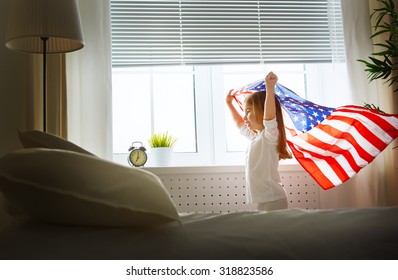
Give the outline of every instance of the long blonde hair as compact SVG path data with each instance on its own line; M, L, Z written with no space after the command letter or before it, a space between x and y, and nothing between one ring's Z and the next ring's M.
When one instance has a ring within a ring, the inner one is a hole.
M293 157L287 147L285 128L282 111L281 105L278 99L275 97L276 116L277 126L279 134L278 140L277 149L279 153L279 159L288 159ZM251 94L246 98L245 103L252 105L253 109L252 109L257 122L264 130L263 122L264 112L264 106L266 95L266 91L260 91Z

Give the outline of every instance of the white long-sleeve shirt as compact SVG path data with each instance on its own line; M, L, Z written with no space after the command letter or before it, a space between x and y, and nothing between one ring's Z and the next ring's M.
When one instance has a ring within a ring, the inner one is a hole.
M265 128L258 135L248 129L247 125L241 126L240 133L248 138L252 141L247 150L246 155L246 169L245 173L246 179L246 189L247 201L250 203L257 203L268 202L277 200L287 198L285 190L282 186L278 170L279 160L279 154L277 150L278 133L276 118L269 120L265 120L263 121Z

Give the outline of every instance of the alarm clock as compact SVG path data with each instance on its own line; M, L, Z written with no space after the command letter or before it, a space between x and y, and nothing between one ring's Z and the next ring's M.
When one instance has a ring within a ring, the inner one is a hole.
M136 141L134 142L133 142L128 150L130 152L128 156L128 161L131 166L138 167L144 166L147 161L147 155L146 150L142 143L143 142ZM140 144L138 146L134 145L136 144Z

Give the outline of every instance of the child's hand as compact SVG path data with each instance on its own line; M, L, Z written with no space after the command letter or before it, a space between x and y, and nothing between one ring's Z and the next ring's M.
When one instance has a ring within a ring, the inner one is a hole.
M266 75L265 80L267 90L271 88L274 88L278 80L278 78L276 74L275 75L272 71L270 72Z
M226 97L226 103L228 104L232 104L232 103L234 99L234 95L231 93L235 90L231 89L228 93Z

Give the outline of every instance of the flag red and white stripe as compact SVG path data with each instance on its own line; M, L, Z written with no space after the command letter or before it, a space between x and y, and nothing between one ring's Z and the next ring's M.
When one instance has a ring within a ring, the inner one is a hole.
M317 182L324 189L328 189L341 184L351 178L367 165L391 143L398 135L398 115L393 115L381 114L375 111L358 106L343 106L337 108L321 123L305 133L298 133L293 128L288 128L288 143L295 157L303 167Z

